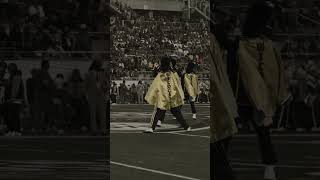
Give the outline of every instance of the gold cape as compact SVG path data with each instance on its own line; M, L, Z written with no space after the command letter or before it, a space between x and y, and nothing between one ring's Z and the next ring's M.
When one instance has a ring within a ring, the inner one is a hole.
M198 96L200 91L199 89L198 76L196 74L192 73L188 74L185 74L184 77L184 84L187 91L189 95L190 96L194 99Z
M180 106L184 104L184 92L183 92L179 76L176 72L170 72L164 73L160 72L153 81L149 88L147 93L145 97L145 99L149 104L153 105L157 108L164 110L169 110L172 108ZM168 82L170 82L171 87L168 89ZM169 91L170 89L170 97L169 95Z
M231 87L227 72L225 61L223 58L223 49L221 49L214 35L210 33L210 96L210 100L211 104L210 109L210 120L211 142L213 143L231 136L238 132L235 122L235 118L238 117L238 113L236 100Z
M244 86L244 88L248 95L250 100L257 109L263 111L266 117L263 121L256 123L267 126L273 123L272 117L273 117L277 107L288 95L287 87L287 83L284 76L284 70L281 63L281 57L279 53L274 49L273 44L271 40L264 37L260 38L252 39L244 39L240 40L238 52L239 60L239 74ZM262 54L263 60L262 71L264 75L261 74L258 69L259 63L258 61L259 57L259 53L257 49L257 43L262 43L263 42L264 46L264 50Z

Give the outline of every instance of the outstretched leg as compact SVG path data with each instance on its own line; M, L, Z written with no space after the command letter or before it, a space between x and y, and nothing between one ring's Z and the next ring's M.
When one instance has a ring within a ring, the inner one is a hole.
M232 168L229 162L228 155L228 146L231 139L232 138L228 138L214 143L210 143L210 172L211 180L235 180L235 178L233 174Z
M155 129L157 125L158 120L163 119L164 119L165 114L166 110L162 110L158 108L157 108L154 115L152 116L151 121L151 126L152 130L156 130Z
M175 116L177 120L181 125L183 128L187 130L190 126L188 124L184 118L181 112L181 107L176 107L171 109L171 113Z

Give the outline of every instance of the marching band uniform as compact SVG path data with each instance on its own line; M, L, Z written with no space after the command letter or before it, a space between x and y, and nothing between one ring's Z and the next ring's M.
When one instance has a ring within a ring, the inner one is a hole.
M196 98L200 93L199 85L198 81L198 77L195 73L191 71L192 72L186 72L184 75L184 85L186 92L188 96L187 99L189 100L191 107L191 108L193 115L193 119L196 119L196 113L195 102ZM187 67L195 65L192 63L194 65L190 65L190 62Z
M255 123L260 126L270 126L273 122L272 117L274 116L277 106L280 105L283 100L285 100L288 94L287 89L287 84L284 77L284 71L281 62L281 58L277 51L273 47L272 41L266 37L261 37L246 39L241 39L239 43L238 56L239 54L239 75L238 80L241 80L243 86L250 100L253 104L256 109L263 112L266 117Z
M211 158L210 163L211 161L211 180L232 180L234 179L231 166L230 166L228 158L228 145L231 137L238 132L236 125L235 120L238 116L237 108L237 104L229 81L225 59L223 58L223 54L224 50L219 44L214 34L210 34L210 93L210 124L211 140L210 144Z
M257 133L259 142L262 160L265 165L265 171L264 178L270 180L276 180L276 175L274 169L274 165L277 161L276 154L270 136L270 126L273 122L273 117L277 108L287 97L287 87L283 72L284 72L281 63L281 58L277 51L273 48L272 41L264 36L266 24L271 16L271 7L263 2L258 2L249 9L248 14L243 33L245 37L241 39L238 44L238 48L233 52L228 52L228 57L235 57L233 66L236 65L236 78L231 77L230 80L236 80L235 86L231 86L221 56L222 50L219 45L220 41L224 42L225 39L211 34L211 42L210 51L212 60L211 61L211 103L211 154L213 151L213 157L212 178L216 180L225 179L235 179L231 175L232 171L227 158L227 147L231 137L238 131L234 120L238 115L237 110L237 104L234 97L239 97L240 92L242 86L244 93L247 97L248 101L253 107L256 116L256 120L252 122ZM235 87L234 89L234 96L231 87ZM218 44L216 37L220 38Z
M273 47L272 41L266 37L262 36L257 37L241 39L239 43L238 55L239 73L238 81L242 81L237 83L242 85L244 92L248 97L249 101L253 107L253 110L255 117L252 123L258 136L258 139L262 160L266 167L265 172L265 179L276 179L273 166L277 161L276 153L270 137L270 127L273 123L273 118L278 107L288 96L287 88L287 84L284 77L284 71L281 62L281 58L277 51Z
M244 37L240 39L237 52L238 62L238 71L236 96L241 93L239 90L243 90L243 94L247 97L248 101L253 108L254 119L250 118L253 125L258 136L258 140L262 161L265 166L265 171L264 178L270 180L276 180L276 175L274 170L274 166L277 162L276 154L270 135L270 127L273 123L273 118L277 109L281 104L288 97L287 84L285 80L284 71L281 61L281 57L277 50L275 49L271 40L264 35L267 31L266 25L272 16L272 6L265 2L260 2L253 5L248 12L247 20L244 26L243 33Z
M151 129L147 129L145 132L152 133L155 129L157 125L158 120L164 119L165 111L170 110L172 114L176 117L177 121L181 124L184 129L189 131L192 130L184 118L181 112L180 108L184 103L184 93L181 86L180 78L176 72L171 71L170 66L170 58L163 58L161 62L161 66L167 66L166 70L161 70L155 78L150 87L144 99L150 104L155 106L155 112L151 120Z
M171 59L172 72L175 73L175 76L182 86L180 79L181 76L179 71L178 71L176 67L176 63L175 59ZM158 121L157 124L158 127L161 127L163 120L164 122L165 116L164 114ZM160 66L159 66L155 68L153 72L155 78L157 76L160 71ZM176 120L176 118L174 115L173 119ZM182 107L181 105L180 108Z

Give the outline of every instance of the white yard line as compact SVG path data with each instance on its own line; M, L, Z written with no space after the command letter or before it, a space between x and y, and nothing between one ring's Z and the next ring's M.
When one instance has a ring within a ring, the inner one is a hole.
M124 131L119 130L121 131L115 130L110 130L110 134L139 134L144 132L142 131L131 131L133 132L122 130ZM172 131L168 130L170 131L163 131L157 132L157 131L154 133L159 134L171 134L185 132L187 131L183 130L178 130ZM211 129L210 128L208 125L207 127L197 128L191 130L190 132L195 132L205 130Z
M182 179L189 180L199 180L201 179L189 177L181 175L170 173L162 171L146 168L141 167L127 164L123 163L116 162L112 161L109 162L114 165L115 165L129 168L139 170L153 173L158 174L169 176Z
M205 127L192 129L191 130L190 132L194 132L204 130L210 129L210 127L209 126ZM163 132L166 133L178 133L185 132L185 130L177 130L177 131Z
M318 166L305 166L289 165L276 165L276 167L285 168L303 169L320 169L320 167ZM265 165L256 163L248 163L236 162L232 162L233 165L247 166L252 167L265 167Z
M319 137L320 139L320 134L306 134L302 133L304 134L294 133L295 134L289 133L291 134L287 133L289 134L271 134L272 137ZM238 134L233 137L256 137L256 134L254 133L252 134Z
M209 136L196 135L190 134L186 134L171 132L173 133L169 132L165 134L171 134L183 136L192 137L196 137L205 138L209 139L211 137Z

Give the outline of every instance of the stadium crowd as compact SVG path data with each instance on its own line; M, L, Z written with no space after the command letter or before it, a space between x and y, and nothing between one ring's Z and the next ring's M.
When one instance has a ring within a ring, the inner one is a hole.
M11 52L24 51L46 51L55 56L55 52L76 51L87 51L91 50L91 34L88 32L102 31L101 26L101 20L104 16L105 11L104 9L106 5L103 0L99 1L77 0L61 0L55 1L45 0L41 1L35 0L20 0L14 2L0 3L1 16L0 17L2 24L0 24L0 39L1 37L0 50L4 49ZM1 54L0 55L4 56L17 55L11 53ZM33 55L41 56L41 53L36 53L30 53ZM71 56L67 52L66 56ZM20 55L26 55L24 52Z
M290 37L287 39L286 39L281 48L281 52L289 58L295 57L298 56L304 56L308 55L313 56L319 56L319 54L316 54L319 52L320 48L320 33L319 35L315 35L311 34L311 36L305 35L307 36Z
M108 83L106 80L106 76L102 68L102 64L99 60L94 60L83 78L79 69L73 69L69 78L60 73L56 74L54 78L49 72L51 63L47 60L42 60L40 69L31 69L31 77L24 81L21 72L18 68L17 64L13 63L0 62L0 104L1 108L0 117L0 133L9 136L19 136L23 133L36 135L47 134L62 135L66 133L71 133L75 134L80 133L105 134L107 125L106 116L107 107L106 107Z
M201 65L203 65L206 57L206 49L209 42L207 36L207 28L206 24L203 20L197 23L187 22L183 22L181 19L181 14L164 12L164 13L157 12L153 16L146 12L139 12L132 10L129 6L124 5L117 1L113 1L114 4L122 14L111 17L111 31L113 44L111 50L111 54L113 61L111 72L113 79L123 77L136 77L139 71L151 71L157 67L159 63L159 57L164 54L176 54L181 58L180 64L186 64L189 60L194 61ZM201 66L205 68L206 66Z

